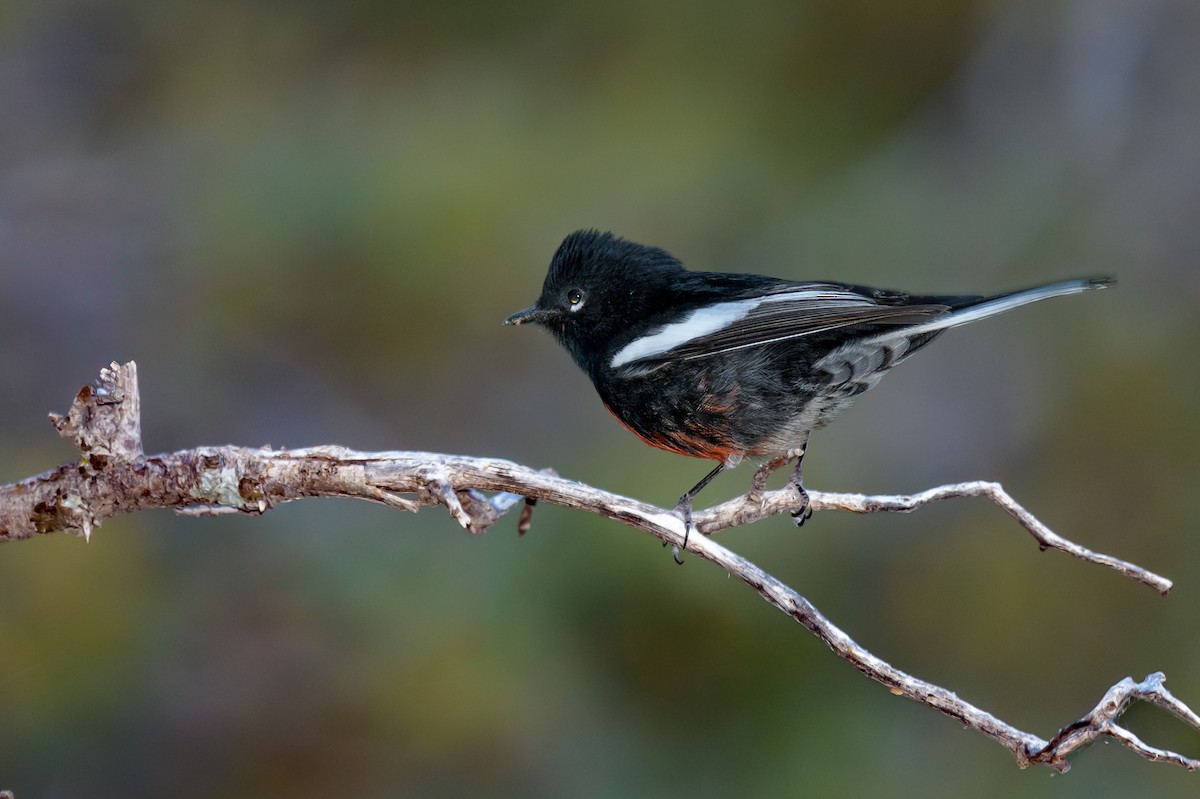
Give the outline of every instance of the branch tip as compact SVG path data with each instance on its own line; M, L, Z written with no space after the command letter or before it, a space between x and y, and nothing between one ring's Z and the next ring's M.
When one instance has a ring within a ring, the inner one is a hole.
M50 414L50 420L61 436L73 441L83 454L85 466L94 471L103 471L111 462L130 463L143 457L140 422L140 399L135 361L119 364L115 361L101 370L98 380L80 389L66 415Z

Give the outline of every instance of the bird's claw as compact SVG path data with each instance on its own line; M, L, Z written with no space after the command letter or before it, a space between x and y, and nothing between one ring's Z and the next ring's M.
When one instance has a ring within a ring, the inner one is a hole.
M789 512L796 527L801 527L807 520L811 518L813 512L810 504L808 492L801 485L794 485L800 497L801 503L800 507Z
M690 498L684 497L675 508L675 512L680 516L683 522L685 530L682 545L674 545L672 548L672 556L677 564L682 565L683 561L680 555L681 549L686 550L690 537L691 532L693 531L692 512Z

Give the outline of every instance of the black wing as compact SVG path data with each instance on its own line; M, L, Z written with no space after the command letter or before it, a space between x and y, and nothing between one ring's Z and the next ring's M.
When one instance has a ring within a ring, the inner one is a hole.
M907 295L830 283L785 284L754 297L705 305L676 321L662 326L628 345L614 359L613 366L636 362L644 366L661 364L671 361L704 358L736 350L849 328L873 325L911 325L931 320L950 312L952 305L928 301L933 297L911 298ZM864 335L876 332L865 328Z

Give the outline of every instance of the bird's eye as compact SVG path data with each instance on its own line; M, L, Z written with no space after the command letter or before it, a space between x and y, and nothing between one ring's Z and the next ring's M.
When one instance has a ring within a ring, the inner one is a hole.
M571 310L575 310L583 303L583 293L580 289L572 288L566 294L566 298L568 302L572 307Z

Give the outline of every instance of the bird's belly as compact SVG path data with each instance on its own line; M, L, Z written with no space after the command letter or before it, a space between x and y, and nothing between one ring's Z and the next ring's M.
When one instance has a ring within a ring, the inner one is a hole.
M597 388L608 411L623 425L648 444L671 452L704 459L736 462L746 455L779 453L796 446L795 442L776 450L774 440L791 435L788 409L778 403L769 404L761 394L733 375L724 376L712 370L679 369L667 366L647 375L597 382Z

